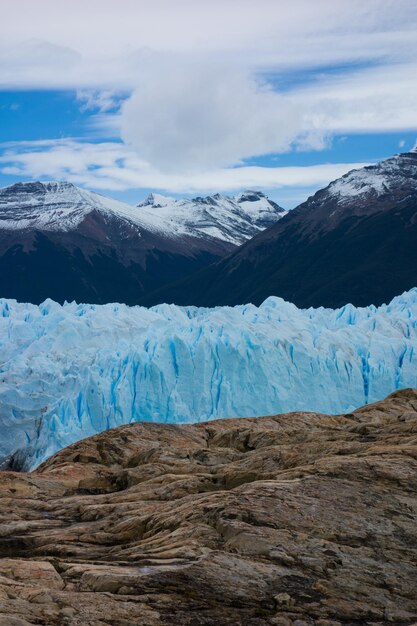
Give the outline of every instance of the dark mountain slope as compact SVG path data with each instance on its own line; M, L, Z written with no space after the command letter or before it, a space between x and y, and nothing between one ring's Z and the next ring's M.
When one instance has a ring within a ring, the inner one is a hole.
M5 250L0 259L0 287L2 297L38 304L50 297L57 302L72 301L94 303L119 302L136 305L141 295L181 276L185 276L217 260L220 255L208 250L187 251L186 241L183 249L171 249L162 243L146 241L146 248L139 247L137 237L111 238L110 242L103 243L79 233L47 233L35 231L16 238L0 236L0 242Z
M270 295L277 295L302 307L315 306L337 307L349 302L357 305L380 304L417 284L417 154L416 151L396 156L376 165L353 171L332 183L285 216L282 220L210 267L151 296L146 302L163 301L204 306L231 305L249 302L259 304Z
M163 207L158 204L135 207L76 187L69 183L20 183L0 190L0 296L38 304L48 298L61 302L74 300L91 303L121 302L137 305L141 296L188 275L218 260L235 249L237 245L281 217L286 212L260 193L235 199L218 195L202 199L172 202Z

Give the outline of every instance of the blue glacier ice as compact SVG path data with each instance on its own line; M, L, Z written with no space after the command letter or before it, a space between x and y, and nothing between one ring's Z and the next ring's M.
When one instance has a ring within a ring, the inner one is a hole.
M246 305L210 309L161 305L149 309L118 304L104 305L58 304L49 300L38 306L0 299L0 460L16 453L25 468L33 468L57 450L75 441L112 427L140 420L182 423L232 416L254 416L301 410L335 413L345 412L382 398L397 388L417 385L417 289L411 289L387 305L358 308L348 304L337 311L325 308L301 310L277 297L268 298L261 306Z

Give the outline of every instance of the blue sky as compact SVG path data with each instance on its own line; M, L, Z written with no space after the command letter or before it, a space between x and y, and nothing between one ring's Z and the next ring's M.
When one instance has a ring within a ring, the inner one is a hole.
M260 0L256 8L247 0L178 1L175 12L168 0L142 1L121 0L117 7L90 0L75 0L68 15L61 14L51 0L39 0L37 15L28 0L19 0L7 11L0 28L0 186L23 180L65 180L134 203L153 190L175 196L219 192L234 193L244 188L260 188L288 209L347 170L414 148L417 136L417 6L407 1L371 0L365 6L355 0L337 2L296 0L290 3Z

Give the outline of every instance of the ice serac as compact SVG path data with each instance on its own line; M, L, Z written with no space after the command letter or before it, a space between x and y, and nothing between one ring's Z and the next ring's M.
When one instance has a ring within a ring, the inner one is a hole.
M412 289L387 305L358 308L348 305L336 310L320 308L302 310L278 298L269 298L259 307L252 305L209 309L160 305L150 309L117 304L97 305L58 304L49 300L38 306L0 300L0 455L6 465L32 468L63 446L114 426L139 421L190 423L220 417L257 416L300 410L340 413L379 399L398 388L417 386L417 289Z

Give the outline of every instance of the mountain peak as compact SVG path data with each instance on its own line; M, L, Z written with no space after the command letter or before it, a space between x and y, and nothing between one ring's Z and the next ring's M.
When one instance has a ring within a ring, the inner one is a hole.
M236 201L239 202L249 201L250 202L256 201L262 198L267 198L266 194L260 191L259 191L248 189L249 190L245 190L236 196L235 197Z
M7 189L11 193L38 193L62 190L73 190L78 188L73 183L66 181L48 181L44 182L38 181L22 181L0 189L0 193Z
M342 205L350 202L352 198L356 198L355 202L369 202L369 197L389 197L395 195L397 200L417 190L417 149L408 152L397 154L383 161L360 168L352 170L340 178L332 181L326 189L320 191L315 195L321 197L326 194L337 197Z
M151 192L144 200L138 203L137 207L142 207L151 206L156 208L165 206L170 203L175 201L175 198L161 194L153 192Z
M155 193L151 193L146 199L137 205L139 209L153 215L155 220L159 220L168 226L170 232L177 232L180 227L184 234L208 238L219 238L232 244L239 245L278 221L287 212L261 192L249 190L235 196L231 196L220 193L192 198L174 198Z
M0 189L0 230L24 230L28 229L44 231L66 232L75 228L83 221L86 216L94 210L106 214L113 214L122 219L134 220L136 210L129 205L93 192L82 189L67 181L55 181L45 182L36 181L32 182L22 182Z

